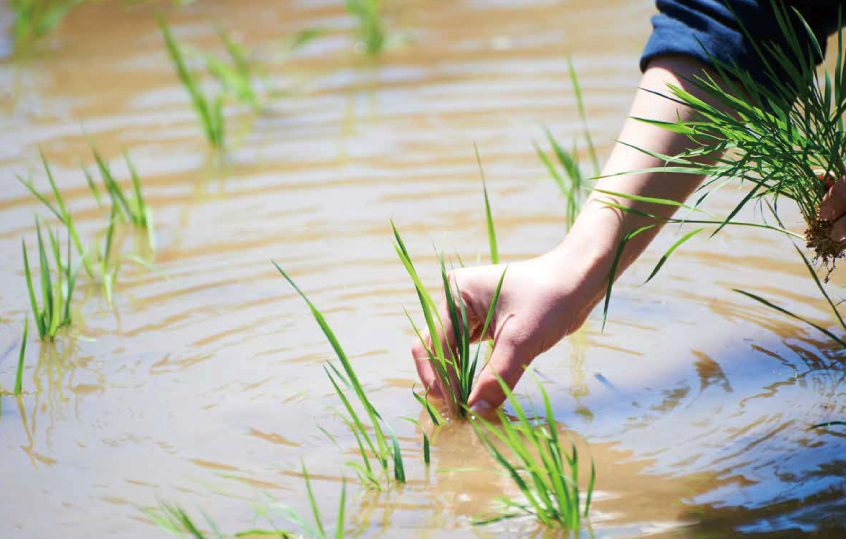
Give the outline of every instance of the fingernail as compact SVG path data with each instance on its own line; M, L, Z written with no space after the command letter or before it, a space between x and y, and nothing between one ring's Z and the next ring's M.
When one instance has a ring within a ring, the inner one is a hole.
M846 242L846 232L838 231L833 231L830 235L831 239L836 242L841 243L842 243Z
M485 416L489 414L493 408L490 403L483 399L478 399L470 408L471 412L481 416Z

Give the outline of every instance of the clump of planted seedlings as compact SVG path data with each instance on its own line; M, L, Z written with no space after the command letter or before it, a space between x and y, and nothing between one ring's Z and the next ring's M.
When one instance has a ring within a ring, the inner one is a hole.
M663 96L688 108L692 114L690 119L670 123L638 118L643 122L687 135L694 144L692 148L674 156L654 155L668 164L663 170L705 175L708 179L699 190L700 196L697 204L724 184L736 180L751 183L751 189L731 212L727 220L733 218L749 201L769 200L777 210L781 198L793 200L797 205L807 226L804 235L807 248L813 251L815 258L831 270L836 260L844 256L844 245L831 239L830 234L833 223L819 218L819 206L830 182L825 180L842 177L846 173L843 158L846 153L846 137L842 117L846 107L846 64L843 57L843 31L838 30L836 66L833 75L825 68L821 77L817 72L815 57L822 58L822 49L816 37L798 13L779 2L772 2L779 28L785 39L785 47L748 38L765 68L767 81L757 80L742 68L711 59L719 79L705 73L688 82L707 96L708 100L701 99L677 86L669 85L669 95ZM710 157L713 162L704 162L703 157Z
M197 48L181 44L174 38L168 25L162 18L158 18L158 23L166 44L167 50L179 78L191 98L192 104L203 127L207 140L212 147L219 148L225 145L226 128L223 107L229 102L235 102L249 107L256 113L261 112L270 98L280 96L282 92L269 88L267 82L267 71L242 44L234 40L230 32L221 28L217 32L226 52L225 57L221 58ZM202 84L195 73L190 69L186 58L196 58L202 61L208 74L217 84L217 92L208 96L201 88ZM315 38L321 34L320 30L308 29L298 33L288 41L286 50L290 52Z
M454 337L455 347L449 346L449 342L441 343L439 335L445 326L435 303L420 279L397 228L392 221L396 252L414 283L430 336L427 342L406 310L407 316L426 351L448 403L458 417L466 417L468 399L476 379L483 339L487 337L488 330L505 276L503 271L481 332L475 354L471 354L470 345L474 337L469 330L469 321L457 284L453 287L448 277L444 257L440 256L441 279L443 284L448 313L453 332L447 339ZM491 264L500 264L496 233L483 169L478 147L473 144L482 182ZM436 427L446 420L427 399L428 392L423 397L413 392L414 397L424 407ZM428 440L424 440L424 445L428 445Z
M92 152L99 171L106 191L110 198L112 206L112 213L116 213L133 225L146 230L148 244L152 249L154 245L153 234L153 222L152 211L146 203L141 188L141 182L134 165L130 158L128 152L124 151L123 155L131 178L131 194L127 194L113 176L106 162L96 148L92 144ZM110 218L110 231L112 227ZM93 182L88 185L93 186Z
M342 418L355 437L361 458L361 464L353 462L348 463L355 471L360 479L366 486L379 490L391 482L390 466L393 462L393 480L405 484L405 474L402 455L396 435L392 427L376 410L367 396L350 362L336 337L321 313L280 266L273 262L276 268L308 305L311 312L336 354L342 366L343 373L330 363L324 369L348 415ZM356 411L342 386L354 393L364 411L363 417Z
M476 524L485 524L522 516L533 516L546 526L574 530L579 528L583 518L588 517L595 481L595 469L592 461L583 506L581 499L582 492L579 485L579 455L574 442L569 439L569 450L559 437L549 398L542 384L537 380L543 398L546 422L539 421L537 411L531 403L531 419L503 379L497 378L518 420L513 423L500 408L497 412L499 421L495 424L481 417L475 417L471 423L484 446L522 493L524 500L516 500L506 497L498 497L500 507L497 515L476 520Z
M46 196L38 191L31 180L26 180L19 176L17 177L18 181L22 184L57 217L60 222L64 224L68 234L81 258L82 262L87 274L91 277L95 276L94 267L88 257L87 252L83 245L74 223L72 216L66 206L60 192L57 187L55 180L50 168L49 164L43 151L39 149L40 158L51 187L52 193L55 200L55 204L51 203Z
M48 228L50 250L56 269L54 277L49 260L48 250L44 243L40 222L36 219L39 256L39 265L38 270L41 287L41 307L37 301L25 241L21 241L27 287L32 309L39 335L42 341L46 339L53 341L60 329L71 324L71 300L78 270L71 268L72 251L69 237L67 245L67 254L63 258L57 236Z
M188 68L182 51L179 44L173 37L169 27L163 18L159 17L157 21L165 42L167 50L179 78L191 98L193 106L202 124L207 140L212 147L219 148L224 145L225 129L225 123L222 111L223 105L223 95L217 95L213 100L209 99L201 89L199 83Z
M356 20L358 24L356 49L362 51L369 56L376 56L382 52L387 43L382 17L383 0L346 0L345 5L347 10Z
M273 529L250 529L235 533L233 537L245 537L268 536L290 539L306 537L316 539L343 538L346 506L346 480L342 481L340 498L334 534L328 534L319 510L304 463L301 468L314 523L313 527L289 505L274 500L266 507L257 507L258 515L264 517ZM165 502L159 502L159 508L143 510L149 520L163 530L173 535L201 539L212 537L219 539L224 538L217 525L209 515L201 511L206 524L213 532L213 536L206 533L182 507ZM280 514L284 519L300 528L302 533L295 534L278 528L273 524L271 512Z
M418 337L424 345L428 358L433 368L444 397L457 417L465 417L467 413L467 404L476 378L482 342L487 337L488 330L505 276L504 270L497 287L484 323L478 336L470 333L470 322L458 286L448 276L443 254L440 258L440 269L450 326L446 326L433 299L419 277L404 243L396 226L391 222L395 241L395 250L413 282L423 313L430 339L425 339L407 312L406 313ZM471 353L471 342L475 336L480 340L475 352ZM440 337L442 330L448 342L442 342Z
M572 152L566 151L556 139L548 127L544 127L547 140L558 163L560 170L541 148L537 142L532 141L537 154L566 199L566 223L571 228L583 202L585 178L579 161L577 148L574 141ZM579 114L583 127L586 144L596 174L599 174L599 162L589 129L580 87L574 65L570 60L568 68Z
M16 51L22 51L52 31L60 22L71 8L83 2L85 0L11 0L9 5L14 15L14 22L13 31Z
M115 218L119 216L133 225L145 230L148 244L152 249L154 244L152 211L145 201L139 176L127 152L123 153L131 178L131 192L127 193L114 178L106 162L96 148L92 144L92 152L106 192L111 202L111 212L103 250L99 250L95 247L92 251L85 247L81 239L72 216L58 188L44 153L40 152L42 163L49 181L54 201L50 201L45 194L40 193L32 181L18 177L19 181L63 224L79 256L87 274L92 278L99 278L108 302L111 306L112 288L119 265L112 262L112 252L115 230ZM102 204L100 193L92 176L86 168L82 166L89 188L98 204Z

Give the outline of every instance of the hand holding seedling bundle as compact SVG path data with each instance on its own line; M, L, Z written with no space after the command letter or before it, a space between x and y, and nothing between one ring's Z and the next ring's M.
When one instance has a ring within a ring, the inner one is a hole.
M467 315L468 343L488 339L494 339L493 351L487 364L479 366L481 370L466 401L471 410L484 415L504 402L506 396L497 378L498 374L510 388L515 386L533 359L579 327L588 313L572 306L583 304L577 298L577 292L564 280L538 278L557 275L560 262L554 252L537 258L509 265L506 273L504 265L458 268L450 273L448 279L454 290L460 290L460 297ZM428 329L421 331L421 339L416 339L412 347L412 354L421 380L431 395L447 400L451 398L437 369L438 363L431 360L429 351L433 349L433 341L441 343L446 357L455 357L459 355L454 324L449 312L448 294L442 293L436 310L444 324L437 326L434 338ZM489 324L485 324L490 311Z

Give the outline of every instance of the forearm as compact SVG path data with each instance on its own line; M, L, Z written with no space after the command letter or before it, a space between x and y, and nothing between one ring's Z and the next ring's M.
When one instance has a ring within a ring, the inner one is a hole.
M621 240L630 232L645 226L658 224L656 220L626 212L606 205L601 201L608 200L660 217L672 217L675 207L644 203L594 192L588 199L573 227L559 247L550 255L580 274L575 280L584 296L585 310L589 311L603 298L607 285L607 279ZM682 202L701 184L703 177L694 175L664 172L614 175L631 171L665 166L665 162L619 142L614 148L603 171L604 178L597 182L596 189L647 197L669 199ZM688 137L631 119L637 117L671 122L689 117L690 112L668 99L639 89L618 140L634 146L665 155L676 155L693 145ZM683 58L660 58L652 61L641 79L640 88L666 94L668 83L681 86L695 95L696 89L683 78L691 78L700 72L703 66L694 60ZM617 277L642 253L660 229L658 225L632 238L627 244L616 271Z

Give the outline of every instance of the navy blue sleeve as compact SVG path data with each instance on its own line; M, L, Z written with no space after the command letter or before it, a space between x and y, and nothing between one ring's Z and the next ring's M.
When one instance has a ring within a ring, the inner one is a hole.
M742 27L748 32L757 43L773 42L784 43L770 0L657 0L656 5L659 11L652 19L653 31L648 41L640 61L641 70L645 70L652 58L671 55L692 57L706 65L713 66L709 56L724 64L735 64L749 72L759 82L768 85L764 64L750 43ZM826 37L837 30L839 12L846 4L843 0L789 0L785 3L789 9L795 8L800 11L825 52ZM797 32L800 36L808 33ZM818 64L823 59L817 58Z

